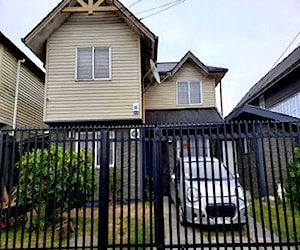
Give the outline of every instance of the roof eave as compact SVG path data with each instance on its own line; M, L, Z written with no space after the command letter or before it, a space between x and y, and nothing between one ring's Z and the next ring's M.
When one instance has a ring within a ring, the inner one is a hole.
M249 103L256 99L263 94L269 89L271 88L288 75L292 72L298 68L300 68L300 61L299 61L286 70L281 74L277 77L270 81L268 85L261 89L247 100L243 103L241 104Z
M12 53L16 55L19 61L20 60L25 59L25 61L24 65L31 71L44 83L45 73L27 56L11 41L2 33L0 31L0 43L1 43L9 49Z
M51 30L47 25L52 21L55 16L59 14L61 18L61 19L65 20L69 15L70 17L70 13L61 13L61 10L70 2L68 1L61 1L57 6L53 8L51 12L49 12L47 16L41 20L41 22L36 25L22 40L25 45L45 64L46 58L46 49L45 51L47 38L51 35L52 31ZM41 34L41 33L44 29L45 34ZM44 27L47 26L47 28Z
M22 40L29 49L45 64L46 58L46 41L51 35L71 14L69 13L63 13L60 11L70 3L74 5L75 1L63 0L30 32L25 36ZM153 33L131 13L123 4L118 1L113 1L113 3L119 10L115 13L118 13L131 28L144 40L148 47L150 47L152 51L152 56L155 61L157 57L157 46L158 40L157 36Z

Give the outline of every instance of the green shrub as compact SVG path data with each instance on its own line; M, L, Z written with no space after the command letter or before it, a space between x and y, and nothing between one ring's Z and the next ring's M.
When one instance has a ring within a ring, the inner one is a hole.
M49 149L37 149L31 152L26 153L22 156L21 161L15 165L20 171L19 185L15 187L13 193L17 200L19 206L28 206L28 204L39 214L41 222L51 222L55 219L61 219L62 212L69 212L74 208L79 208L83 206L85 202L90 201L96 187L93 186L92 163L91 154L82 150L78 152L51 145ZM36 225L38 228L42 225Z
M297 209L300 211L300 193L299 189L300 185L300 148L298 147L297 146L294 150L294 157L290 158L288 162L288 177L286 181L287 181L287 189L286 187L288 197L292 200Z

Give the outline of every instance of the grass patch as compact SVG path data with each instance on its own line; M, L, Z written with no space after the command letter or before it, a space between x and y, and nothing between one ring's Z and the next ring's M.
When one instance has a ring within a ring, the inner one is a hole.
M93 245L97 246L98 241L99 211L97 208L85 208L87 209L72 210L70 216L70 220L68 220L68 215L65 216L65 226L72 225L74 231L69 233L64 230L58 225L48 227L47 231L30 232L30 219L8 229L0 231L0 248L22 248L65 247L69 244L69 246L74 246L77 237L77 245L82 246L84 240L84 245L87 246ZM154 225L152 216L153 212L148 202L144 203L136 203L121 205L111 205L109 208L109 222L108 226L109 230L109 245L114 244L150 244L154 239Z
M300 241L300 213L294 208L294 218L293 216L292 209L289 204L286 203L284 209L284 204L280 203L276 205L274 201L270 201L270 207L267 201L261 201L258 199L254 199L254 211L251 203L249 207L251 216L255 217L258 222L262 223L262 219L265 227L269 230L273 229L272 230L274 234L281 237L283 241L295 242L295 240ZM262 211L260 205L260 201L262 206Z

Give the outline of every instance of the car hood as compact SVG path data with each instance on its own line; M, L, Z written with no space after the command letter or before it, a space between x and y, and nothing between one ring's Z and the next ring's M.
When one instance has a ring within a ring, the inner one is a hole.
M230 197L236 196L237 188L239 186L237 181L233 179L229 179L231 180L216 180L212 181L212 180L203 181L199 181L193 180L192 183L193 188L194 188L200 191L202 197L225 197L232 196ZM187 186L191 186L191 181L187 180L186 179L186 184Z

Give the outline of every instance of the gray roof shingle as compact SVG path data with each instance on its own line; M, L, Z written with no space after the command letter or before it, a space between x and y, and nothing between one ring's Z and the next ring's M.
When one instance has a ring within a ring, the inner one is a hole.
M279 79L291 71L300 66L300 46L299 46L292 52L275 67L272 69L251 88L240 101L235 108L237 108L241 106L246 103L248 103L254 99L258 97L263 93L269 88L278 82Z
M172 71L178 63L179 62L160 62L158 63L157 64L157 69L160 74L162 74L167 73ZM212 66L208 66L206 65L207 69L208 67L209 72L213 73L219 72L223 72L227 70L226 68Z

